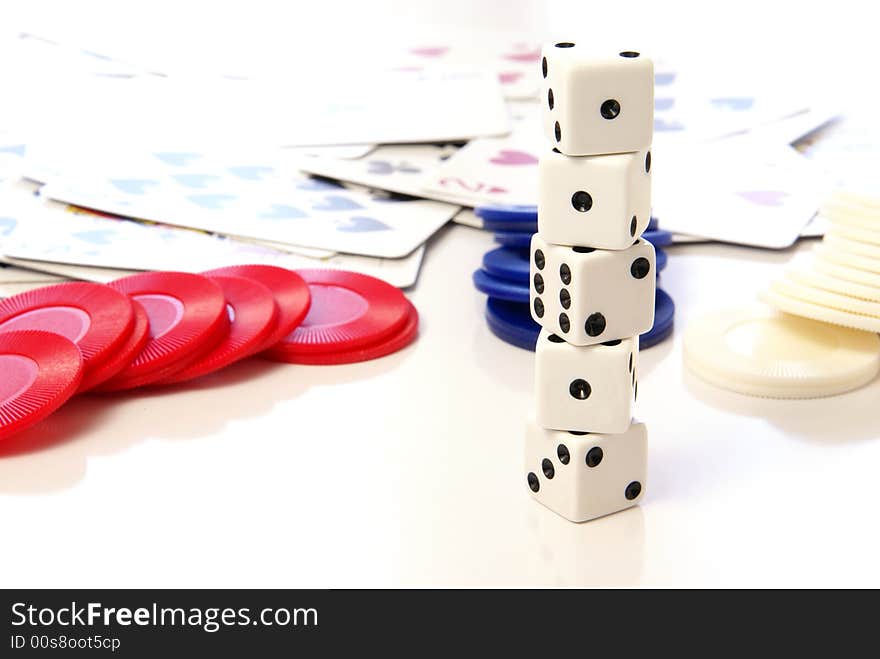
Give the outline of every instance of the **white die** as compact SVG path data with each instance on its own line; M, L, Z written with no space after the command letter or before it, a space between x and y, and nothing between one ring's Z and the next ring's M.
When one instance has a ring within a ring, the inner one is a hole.
M536 418L540 427L583 432L622 433L630 426L637 385L638 353L638 336L610 341L606 344L587 346L573 346L545 329L540 332L536 345L535 381Z
M581 245L610 250L625 250L648 226L651 208L651 152L646 149L637 152L598 156L569 157L555 149L541 156L539 166L538 231L548 243L564 245Z
M585 43L562 42L543 47L541 64L543 79L541 98L544 132L554 145L565 155L596 155L636 151L648 148L652 141L654 113L654 83L653 62L648 58L632 51L624 51L618 54L597 56Z
M574 522L583 522L617 512L637 504L644 498L647 466L647 430L643 423L633 422L622 434L579 434L544 429L530 420L527 425L525 455L526 483L534 498L554 512Z
M591 345L610 340L642 334L653 327L656 283L655 250L651 244L641 238L625 250L609 251L549 244L539 232L532 237L530 256L530 309L532 317L538 324L563 338L568 343L579 346Z

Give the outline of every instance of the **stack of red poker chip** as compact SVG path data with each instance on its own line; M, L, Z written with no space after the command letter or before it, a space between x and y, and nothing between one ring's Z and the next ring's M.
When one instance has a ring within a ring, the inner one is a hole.
M300 274L309 286L312 302L310 311L298 328L268 351L268 356L278 361L306 364L342 364L374 359L400 350L415 339L418 326L418 314L415 308L397 289L378 279L360 274L330 270L300 270Z
M275 360L303 364L344 364L374 359L402 349L417 337L418 312L399 290L373 277L336 270L305 270L296 272L268 265L244 265L218 269L200 275L171 272L141 273L106 285L78 282L56 285L0 300L0 439L27 428L51 413L76 393L117 391L191 381L259 353Z

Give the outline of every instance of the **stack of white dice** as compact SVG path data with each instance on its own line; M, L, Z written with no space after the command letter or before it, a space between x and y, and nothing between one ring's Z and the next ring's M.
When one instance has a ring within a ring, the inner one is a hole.
M563 42L545 46L542 57L544 131L554 147L539 159L538 233L532 237L530 255L530 300L532 317L543 327L536 346L536 417L528 423L525 456L528 486L536 499L568 520L583 522L633 506L644 496L647 458L647 428L632 419L632 408L638 391L638 336L653 327L656 280L654 246L639 237L649 224L651 205L651 144L653 132L653 63L633 50L598 58L585 44Z

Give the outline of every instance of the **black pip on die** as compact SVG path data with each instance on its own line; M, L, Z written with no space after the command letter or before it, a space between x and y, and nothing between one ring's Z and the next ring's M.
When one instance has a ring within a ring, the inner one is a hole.
M584 522L637 504L644 496L647 456L647 429L631 418L638 391L638 337L653 326L656 285L655 249L640 237L650 220L653 116L653 63L635 50L597 57L575 42L559 42L543 48L543 125L552 146L539 162L538 233L532 237L530 256L530 302L532 318L543 327L536 346L536 412L528 427L525 454L526 484L534 499L571 521Z

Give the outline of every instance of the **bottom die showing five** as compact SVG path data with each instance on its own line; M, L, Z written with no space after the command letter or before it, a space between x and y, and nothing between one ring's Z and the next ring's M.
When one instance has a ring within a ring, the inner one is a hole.
M544 328L536 342L535 377L536 421L545 428L618 434L625 432L631 423L633 404L637 394L638 378L638 336L610 341L593 346L573 346Z
M605 434L550 430L541 427L531 419L527 425L525 453L526 483L534 498L548 508L570 521L583 522L610 514L638 504L644 496L647 458L647 431L645 425L634 421L625 432L618 434Z

